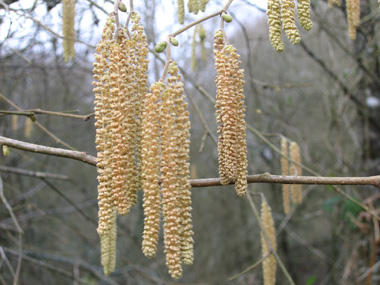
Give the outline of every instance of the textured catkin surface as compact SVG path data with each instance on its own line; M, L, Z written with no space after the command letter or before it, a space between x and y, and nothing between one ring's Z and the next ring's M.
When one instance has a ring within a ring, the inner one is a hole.
M270 247L275 251L277 250L276 237L275 229L271 209L267 203L265 199L263 199L261 209L261 222L263 225L266 234L266 238L262 231L261 235L262 257L265 258L263 262L263 267L264 285L274 285L276 282L276 274L277 262L273 254L269 254L271 253ZM267 239L269 239L270 245L269 247Z
M285 214L289 213L290 209L290 197L289 188L290 188L288 184L282 184L282 188L283 204L284 212ZM289 164L287 158L283 157L281 157L281 163L282 175L286 176L289 175ZM285 138L281 138L281 151L283 155L288 156L289 156L288 148L288 144Z
M243 196L247 188L247 161L246 138L245 112L243 88L244 82L244 70L239 68L241 63L235 48L231 45L225 45L222 31L217 31L215 37L214 45L215 65L217 71L216 82L217 89L216 100L216 110L218 126L218 149L219 173L222 184L228 184L235 181L235 188L238 196Z
M267 12L269 28L269 35L270 41L272 46L276 52L282 52L284 49L284 45L281 38L281 4L280 0L268 0Z
M74 58L75 56L75 51L74 47L75 41L75 7L76 1L74 0L62 0L62 13L63 23L62 27L64 39L63 38L64 60L66 62L68 62L70 58Z
M301 164L301 156L299 147L297 143L295 142L291 142L289 148L290 156L291 160L297 163L297 164L293 163L291 163L290 168L290 174L293 176L302 176L302 169L298 164ZM298 204L302 203L302 184L292 184L291 187L291 194L292 202L296 204Z

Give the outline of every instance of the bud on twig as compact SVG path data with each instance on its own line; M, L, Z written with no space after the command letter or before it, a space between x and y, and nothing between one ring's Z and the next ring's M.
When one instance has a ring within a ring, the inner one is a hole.
M170 38L170 43L174 46L178 46L179 42L178 44L178 40L173 37Z
M232 22L233 19L231 15L227 14L223 14L222 17L224 21L228 23Z
M10 150L8 146L7 145L3 145L3 152L4 156L8 156L6 157L10 156Z
M155 50L155 52L160 53L164 51L167 45L168 44L164 41L160 42L156 45Z

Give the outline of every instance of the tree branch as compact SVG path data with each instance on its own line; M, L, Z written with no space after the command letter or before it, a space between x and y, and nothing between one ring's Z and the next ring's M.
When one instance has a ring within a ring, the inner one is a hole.
M68 158L78 160L94 166L96 166L96 158L90 155L85 152L75 151L65 149L49 147L35 144L29 143L0 136L0 145L6 145L9 147L21 150L50 155Z
M287 184L303 184L326 185L372 185L380 188L380 175L367 177L332 177L310 176L293 176L273 175L269 173L263 173L265 174L249 175L247 179L249 183L264 183ZM73 151L69 150L38 145L12 139L0 136L0 145L6 145L13 148L21 150L44 154L68 158L78 160L94 166L96 166L96 158L84 152ZM192 179L190 182L192 187L199 187L222 186L220 178L207 178L205 179ZM229 183L234 185L234 182Z

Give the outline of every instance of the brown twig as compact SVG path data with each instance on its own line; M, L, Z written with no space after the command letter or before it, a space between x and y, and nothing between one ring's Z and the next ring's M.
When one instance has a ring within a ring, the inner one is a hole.
M61 180L68 180L70 176L64 175L51 173L35 171L26 170L17 168L2 166L0 164L0 171L18 174L28 176L40 178L56 179Z
M55 148L29 143L0 136L0 145L6 145L9 147L21 150L50 155L68 158L78 160L94 166L96 166L96 158L84 152L68 150L67 149Z
M37 114L42 114L58 116L81 119L85 121L88 121L91 117L95 115L95 113L91 113L86 115L81 115L71 114L63 112L58 112L45 110L37 109L32 109L30 110L16 111L0 110L0 115L18 115L31 117Z

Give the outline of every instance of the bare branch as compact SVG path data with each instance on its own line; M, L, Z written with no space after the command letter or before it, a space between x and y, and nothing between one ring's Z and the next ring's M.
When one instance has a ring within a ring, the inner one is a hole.
M26 170L17 168L2 166L0 164L0 171L18 174L23 175L40 178L58 179L61 180L68 180L70 176L64 175L51 173L35 171Z
M34 144L29 143L0 136L0 145L6 145L13 148L26 151L50 155L62 157L78 160L94 166L96 166L96 158L84 152L68 150L66 149L56 148L50 147Z

